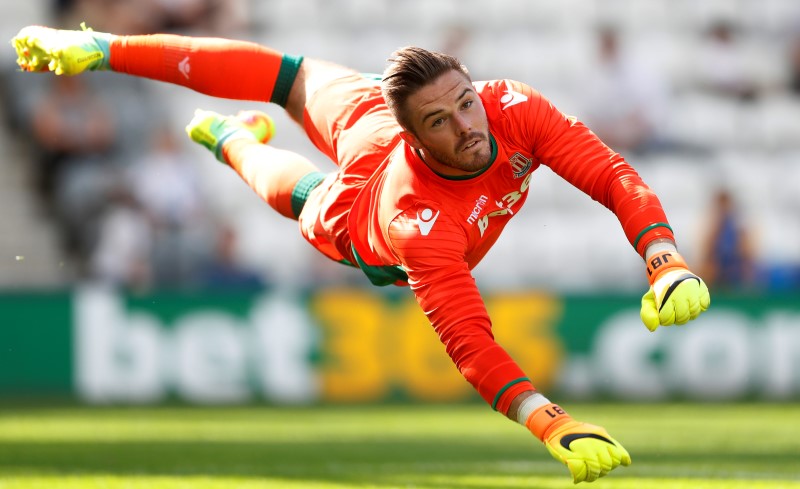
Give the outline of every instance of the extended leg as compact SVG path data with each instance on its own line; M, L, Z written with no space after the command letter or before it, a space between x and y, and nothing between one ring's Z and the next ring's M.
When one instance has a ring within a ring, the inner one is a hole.
M354 70L330 62L286 54L268 47L249 42L215 38L200 38L162 34L144 36L118 36L110 43L110 65L113 70L130 74L179 84L206 94L225 98L273 102L285 108L292 119L301 124L306 103L316 90L333 80L352 74Z

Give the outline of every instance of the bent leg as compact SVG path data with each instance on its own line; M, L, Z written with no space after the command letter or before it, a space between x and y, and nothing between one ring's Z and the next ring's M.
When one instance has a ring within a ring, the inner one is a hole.
M285 217L297 220L308 195L325 177L314 164L297 153L268 146L252 140L242 139L231 141L223 147L224 156L231 166L253 190L275 210Z
M304 122L304 112L309 101L318 90L333 81L337 79L356 74L356 71L338 64L316 59L304 58L301 64L289 94L285 108L294 121L302 126Z

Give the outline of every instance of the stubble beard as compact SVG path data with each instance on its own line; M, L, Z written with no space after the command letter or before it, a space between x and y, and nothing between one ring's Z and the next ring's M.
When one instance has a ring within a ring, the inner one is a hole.
M487 144L478 151L467 155L462 153L459 149L464 145L460 141L454 152L447 154L442 153L437 150L426 148L428 154L434 158L441 164L448 167L470 173L475 173L485 168L489 163L491 155L491 147ZM478 133L473 133L463 139L467 141L479 136L484 142L489 140L484 134Z

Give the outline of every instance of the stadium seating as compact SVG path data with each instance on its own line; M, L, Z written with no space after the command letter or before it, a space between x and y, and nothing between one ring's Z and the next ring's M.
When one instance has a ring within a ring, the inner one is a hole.
M461 25L469 34L459 54L477 78L516 78L542 90L562 111L582 117L581 92L593 79L592 63L596 52L594 33L597 26L612 24L619 27L626 50L658 67L672 89L663 128L672 150L626 156L659 195L676 229L683 253L691 263L697 255L711 193L720 184L729 185L740 199L746 221L759 230L758 253L761 260L800 267L800 192L800 95L787 92L787 43L800 23L800 3L795 0L568 0L558 1L499 0L488 3L475 0L409 0L399 3L373 0L285 0L249 1L256 40L289 52L334 60L364 71L381 72L386 55L399 46L417 43L437 50L446 43L449 29ZM553 286L566 289L605 288L610 281L622 289L641 288L643 280L638 259L626 244L613 216L545 169L534 180L527 208L511 223L505 235L476 272L481 281L492 286L515 285ZM247 259L265 272L288 278L287 269L307 267L312 249L297 247L298 236L285 240L271 239L265 230L272 226L293 231L255 199L227 194L213 202L219 209L246 208L237 226L242 232L241 239L264 246L246 246ZM745 101L710 90L698 80L700 57L708 26L722 19L737 25L740 59L744 72L759 93ZM319 156L296 127L272 110L279 122L275 144ZM208 101L191 92L176 90L163 99L175 115ZM0 32L12 33L24 18L35 22L36 6L45 2L10 2L25 13L4 16ZM206 178L218 178L223 168L202 165ZM9 270L2 270L3 280L12 283L21 278ZM246 193L238 183L230 185L231 192ZM234 109L248 105L225 102L223 107ZM153 94L164 94L163 88L153 88Z

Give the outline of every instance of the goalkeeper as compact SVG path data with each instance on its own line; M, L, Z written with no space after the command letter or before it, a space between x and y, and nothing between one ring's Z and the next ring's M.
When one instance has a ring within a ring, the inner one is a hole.
M89 70L109 70L181 85L212 96L279 104L300 125L317 148L338 165L338 171L325 175L301 155L265 145L273 131L270 118L253 111L230 117L199 110L186 129L193 140L209 148L219 160L233 168L276 212L298 221L303 237L330 259L360 268L374 285L409 285L456 367L492 408L527 427L570 472L575 482L592 481L632 461L627 451L601 427L578 422L536 390L531 380L493 338L489 316L471 273L527 199L532 173L543 164L615 214L633 250L643 258L650 287L641 302L641 318L648 329L691 321L709 306L709 291L678 254L673 234L659 200L628 163L575 118L564 115L532 87L514 80L472 81L466 68L456 58L413 46L392 53L382 77L367 76L335 64L292 56L249 42L170 35L120 36L89 31L64 31L34 26L23 28L12 41L22 69L72 75ZM576 230L576 237L591 247L594 237Z

